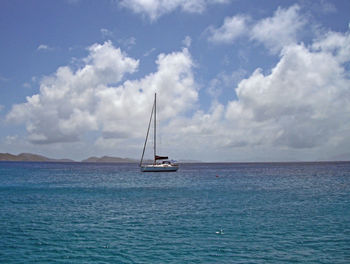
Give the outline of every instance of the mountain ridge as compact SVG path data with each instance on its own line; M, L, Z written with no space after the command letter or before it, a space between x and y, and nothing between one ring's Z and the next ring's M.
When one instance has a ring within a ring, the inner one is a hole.
M75 162L74 160L68 159L57 159L49 158L45 156L31 153L21 153L17 155L16 155L9 153L0 153L0 161L28 161L47 162Z
M75 162L94 163L92 162L99 163L137 163L138 161L139 160L129 158L113 157L109 156L95 157L90 157L86 159L80 160L82 161L77 161L70 159L65 158L59 159L50 158L42 155L30 153L21 153L17 155L16 155L9 153L0 153L0 161L19 161L40 162Z
M80 162L89 162L106 163L134 163L138 162L137 160L129 158L113 157L109 156L95 157L94 156L83 160Z

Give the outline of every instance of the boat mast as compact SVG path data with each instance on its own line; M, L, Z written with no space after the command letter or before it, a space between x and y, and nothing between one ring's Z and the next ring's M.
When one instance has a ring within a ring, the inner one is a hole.
M146 137L143 150L141 160L139 166L143 165L142 164L144 155L147 142L150 128L151 123L153 114L155 108L155 104L153 104L150 118L147 131Z
M154 105L154 164L156 164L156 94L155 92Z

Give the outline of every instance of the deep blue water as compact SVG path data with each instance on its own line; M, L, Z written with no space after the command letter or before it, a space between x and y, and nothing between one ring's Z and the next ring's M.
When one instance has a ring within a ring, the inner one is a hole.
M350 263L350 163L298 163L276 164L183 164L177 173L141 173L136 164L96 164L0 162L0 263Z

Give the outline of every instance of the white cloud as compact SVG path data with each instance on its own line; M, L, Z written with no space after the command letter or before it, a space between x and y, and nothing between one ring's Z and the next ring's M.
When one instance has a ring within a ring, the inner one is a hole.
M236 91L239 101L232 101L227 107L226 118L236 124L238 129L244 129L247 133L247 139L254 138L251 144L269 144L286 146L292 148L312 148L333 143L344 137L341 131L350 129L350 123L348 117L350 113L350 101L346 98L350 98L350 81L338 57L324 49L316 52L301 45L294 45L284 49L280 62L274 67L271 74L264 76L258 68L249 78L240 82ZM232 139L232 143L239 142L240 138ZM346 45L341 48L347 49ZM350 139L348 135L346 140Z
M24 82L22 86L25 88L31 88L31 84L29 82L25 82L25 84Z
M248 27L247 23L249 19L247 16L241 15L235 15L237 16L230 17L226 17L222 26L218 28L210 27L207 30L208 34L209 32L208 40L215 43L231 43L236 39L241 36L248 33L248 31L247 27Z
M345 34L337 32L328 32L325 36L314 43L313 42L312 48L316 51L322 51L327 52L331 54L341 63L348 62L350 59L350 33L346 32Z
M238 70L232 72L228 74L229 73L223 72L219 73L215 78L210 81L207 91L212 97L213 98L218 98L221 94L224 88L225 89L231 89L237 85L239 81L243 79L243 78L247 73L246 71L242 69L238 69Z
M114 36L113 32L105 28L101 28L100 31L102 35L103 38L107 38L108 39L114 37Z
M154 92L157 91L159 95L158 111L160 120L164 120L175 117L181 113L191 108L193 103L197 98L197 92L193 78L192 69L193 64L188 52L185 48L182 52L167 54L160 54L156 62L158 66L157 72L150 74L139 80L131 81L126 81L121 87L104 89L96 94L100 103L97 106L97 117L104 120L103 127L103 134L105 138L134 137L143 137L153 101Z
M152 102L154 91L159 91L161 98L159 108L160 116L164 119L171 118L191 108L197 97L197 93L192 74L192 60L186 48L181 52L166 54L160 54L157 61L158 71L138 80L121 82L125 74L136 72L138 65L138 61L129 57L119 49L114 47L111 42L106 42L102 45L96 43L89 48L89 54L84 60L85 65L74 72L70 67L61 67L51 76L44 78L40 85L40 93L27 98L27 102L22 104L14 105L7 116L7 120L26 124L27 131L31 142L39 144L44 144L60 142L71 142L78 141L87 131L99 131L104 138L126 138L143 136Z
M136 44L136 38L134 37L128 37L130 38L120 39L119 38L118 43L127 49L129 49Z
M155 48L151 48L151 49L147 51L142 55L145 57L147 57L151 54L156 50Z
M49 46L44 44L40 44L37 48L38 51L48 51L53 50L53 48Z
M186 46L185 47L189 48L191 46L192 40L190 36L186 36L182 43L184 43L182 44Z
M215 43L223 43L230 44L240 37L247 36L252 40L258 41L263 44L273 53L279 53L284 46L297 43L298 39L298 35L306 22L305 18L299 14L300 8L298 5L294 5L286 9L280 7L277 9L272 17L268 17L255 22L247 15L238 15L231 17L226 17L222 25L218 28L211 26L206 30L208 37L208 41Z
M311 8L315 10L315 12L321 12L326 14L333 13L337 12L337 9L335 5L330 1L324 0L320 0L320 2L314 1L307 4L311 4Z
M246 160L254 158L263 161L266 154L269 160L314 160L318 158L326 159L346 152L350 145L350 77L346 68L350 60L349 53L349 32L343 34L330 32L309 47L299 44L290 45L283 50L280 60L273 68L269 74L263 74L259 68L247 78L240 81L235 90L238 99L230 101L227 105L223 105L214 100L210 112L199 111L189 119L176 119L168 126L168 134L176 129L177 135L172 135L172 141L176 141L181 146L186 146L188 152L210 160L214 157L218 160ZM222 83L223 77L214 80Z
M78 141L86 131L96 131L97 139L94 146L100 150L112 151L110 147L122 149L134 156L140 150L152 104L154 91L158 91L159 103L160 133L162 137L162 148L171 156L207 160L263 160L266 154L269 160L306 160L336 156L347 152L350 147L350 77L347 69L350 59L350 33L328 32L308 46L301 44L289 44L281 50L279 61L267 75L257 68L249 77L241 79L247 73L243 71L219 74L208 91L217 92L217 87L235 88L236 98L225 105L215 98L209 111L197 110L198 89L193 76L193 61L187 49L169 54L160 54L156 62L158 68L155 72L136 80L126 80L126 74L136 72L138 65L138 61L129 57L108 42L91 46L84 66L75 71L67 67L60 67L55 74L44 79L40 85L40 93L27 98L27 103L14 106L7 116L8 120L26 123L29 139L35 143L44 143ZM196 112L190 114L191 109Z
M107 42L102 45L96 44L89 48L90 55L84 60L85 66L74 72L68 67L60 67L54 75L44 78L40 84L40 93L27 98L27 102L22 104L14 105L11 111L7 116L9 121L25 122L30 140L36 143L48 143L72 141L76 141L84 130L97 129L98 125L94 110L96 103L95 93L100 89L104 89L108 84L120 82L125 74L134 72L138 66L138 61L128 57L118 49L114 48L110 42Z
M208 5L218 3L225 3L230 0L174 0L170 1L158 0L122 0L119 4L123 7L131 9L134 13L141 14L148 16L152 20L156 20L161 16L168 13L172 12L179 8L184 12L195 13L200 13L204 11Z
M256 23L253 27L251 33L251 38L260 42L264 44L270 51L274 53L278 53L284 46L291 44L296 43L298 38L298 34L302 27L305 25L306 21L299 13L300 8L298 5L294 5L286 9L278 8L275 13L273 17L269 17L261 20Z
M18 136L16 135L12 135L14 136L6 136L5 139L5 143L10 145L11 144L17 143L15 142L18 140Z

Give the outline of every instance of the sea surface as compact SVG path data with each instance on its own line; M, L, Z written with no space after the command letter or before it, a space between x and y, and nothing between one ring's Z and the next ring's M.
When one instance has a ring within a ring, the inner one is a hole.
M41 163L21 162L0 162L0 263L350 263L350 163L261 163L183 164L176 173L141 173L136 164Z

